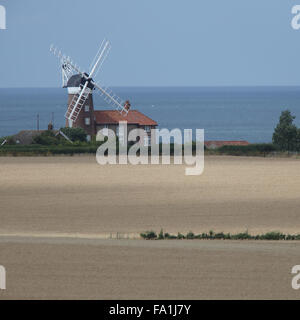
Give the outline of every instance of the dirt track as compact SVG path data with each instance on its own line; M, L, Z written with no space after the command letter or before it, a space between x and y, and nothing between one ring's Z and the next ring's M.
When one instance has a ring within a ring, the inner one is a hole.
M0 188L0 265L5 265L7 272L7 291L0 291L0 298L84 298L113 299L152 298L229 299L238 298L245 299L300 298L300 292L291 288L291 268L300 262L300 242L175 241L101 240L101 236L110 232L137 233L150 229L174 232L200 232L212 229L216 231L233 232L248 230L252 233L259 233L275 230L292 233L300 233L300 161L295 159L272 159L229 157L206 157L204 174L198 177L184 176L184 166L99 166L93 157L0 158L1 183Z

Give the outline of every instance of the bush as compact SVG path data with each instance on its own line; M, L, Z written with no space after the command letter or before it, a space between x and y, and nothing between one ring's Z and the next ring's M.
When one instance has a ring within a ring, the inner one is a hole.
M53 131L47 130L48 131L44 131L39 135L33 138L33 142L34 144L47 145L58 145L59 143L59 139L54 135Z
M194 233L193 232L189 232L188 234L187 232L186 239L194 239L195 237Z
M160 240L164 239L163 229L162 228L159 234L158 237L159 241Z
M31 156L46 155L44 156L53 155L57 155L62 154L66 155L81 154L91 154L89 153L95 154L97 149L97 145L83 144L77 147L69 143L65 145L43 145L39 144L25 145L8 145L6 144L0 148L0 156L10 155L19 156Z
M164 238L165 239L173 240L171 239L177 239L177 236L176 235L172 235L168 233L165 233Z
M145 233L141 233L140 235L143 239L150 240L157 239L157 234L153 231L146 231Z
M260 236L260 239L263 240L285 240L286 236L283 234L279 232L270 232Z
M274 232L269 232L265 234L257 235L249 235L248 231L241 233L231 235L230 233L222 233L224 232L214 233L213 231L209 231L209 233L195 234L192 232L190 232L185 236L181 233L174 235L167 233L163 233L162 228L158 236L154 231L149 231L140 234L142 238L147 240L156 239L161 239L159 240L168 239L176 239L180 240L185 239L193 240L191 239L211 240L215 239L216 240L300 240L300 234L291 235L273 231Z
M265 155L273 152L278 150L276 146L272 144L268 143L264 143L262 144L252 144L244 146L232 146L226 145L228 146L223 146L217 149L217 153L232 155L239 155L243 156L252 155Z
M249 235L248 231L247 231L243 233L239 233L231 236L232 239L239 240L254 239L254 237L250 235Z
M178 232L177 239L185 239L185 236L183 234L179 233Z
M6 146L9 145L16 145L16 142L12 136L9 136L5 137L1 137L0 140L0 145L6 140L5 146L6 144Z
M85 142L87 141L87 135L84 129L80 128L73 128L65 127L60 129L68 138L74 142L74 141L78 141Z
M216 233L214 237L216 239L225 239L225 234L222 232L218 233Z

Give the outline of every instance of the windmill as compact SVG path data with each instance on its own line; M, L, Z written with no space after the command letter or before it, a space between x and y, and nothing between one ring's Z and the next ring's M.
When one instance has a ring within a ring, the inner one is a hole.
M93 114L94 110L93 105L92 92L95 91L102 96L103 96L105 101L120 112L124 117L128 114L130 107L130 103L128 100L124 102L120 97L113 93L111 89L101 86L95 82L93 78L96 77L99 71L111 48L109 41L103 40L97 53L89 68L90 69L89 73L83 71L74 63L70 57L65 55L58 49L52 45L49 50L60 59L61 65L63 87L67 87L69 95L68 108L65 117L67 120L67 126L72 127L82 127L86 130L88 134L95 134L94 125L94 118Z

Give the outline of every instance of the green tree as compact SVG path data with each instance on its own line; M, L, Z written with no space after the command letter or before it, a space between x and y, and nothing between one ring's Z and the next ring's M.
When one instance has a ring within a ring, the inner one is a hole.
M34 144L47 145L57 145L59 142L57 138L51 130L46 130L48 131L44 131L39 135L35 137L34 136L33 142Z
M296 150L299 151L300 151L300 130L298 127L297 131L296 142Z
M13 137L11 136L7 136L5 137L1 137L0 140L0 146L4 141L5 139L6 141L6 145L15 145L16 143Z
M298 129L293 123L295 116L293 116L289 110L286 110L282 112L280 117L279 122L276 127L273 134L273 144L279 148L281 150L283 150L292 151L297 149L297 141Z
M60 129L67 137L73 141L80 141L85 142L87 138L87 135L84 129L80 128L73 128L65 127Z

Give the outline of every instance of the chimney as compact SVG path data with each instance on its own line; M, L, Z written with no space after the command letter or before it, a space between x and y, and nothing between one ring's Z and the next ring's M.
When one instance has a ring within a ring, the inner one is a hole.
M129 110L131 106L130 102L131 101L127 100L124 105L124 108L129 111Z

